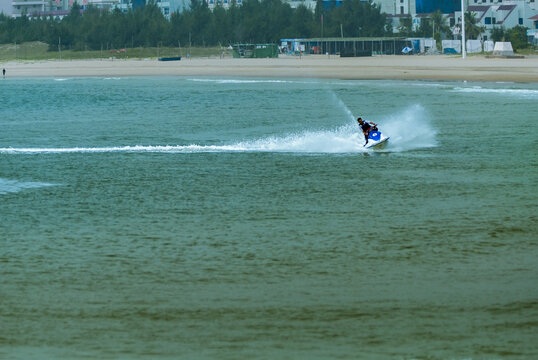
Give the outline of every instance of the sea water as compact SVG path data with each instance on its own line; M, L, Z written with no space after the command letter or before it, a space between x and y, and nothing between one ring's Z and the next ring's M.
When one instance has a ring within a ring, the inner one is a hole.
M537 138L538 88L536 84L408 81L362 81L187 77L143 77L135 78L23 78L0 80L0 359L528 359L538 357ZM382 151L366 150L355 120L357 116L376 123L390 141Z

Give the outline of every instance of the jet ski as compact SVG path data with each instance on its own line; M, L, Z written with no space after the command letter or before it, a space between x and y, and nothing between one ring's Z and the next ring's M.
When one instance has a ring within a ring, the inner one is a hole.
M384 135L378 130L373 130L369 132L368 139L368 143L363 146L366 148L372 148L379 149L384 147L389 139L390 138Z

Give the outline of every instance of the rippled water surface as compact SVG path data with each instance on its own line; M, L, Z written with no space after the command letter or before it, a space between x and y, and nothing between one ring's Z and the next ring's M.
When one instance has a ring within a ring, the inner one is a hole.
M534 84L400 81L318 81L314 80L150 77L142 78L6 79L0 85L0 358L11 359L389 359L537 359L538 308L537 217L538 86ZM382 151L365 150L354 120L358 115L375 122L391 140Z

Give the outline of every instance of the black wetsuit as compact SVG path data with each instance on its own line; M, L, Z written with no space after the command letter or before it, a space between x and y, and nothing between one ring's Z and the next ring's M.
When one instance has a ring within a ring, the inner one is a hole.
M359 126L362 128L363 132L364 132L368 133L370 131L371 127L371 125L367 122L363 122L363 124Z
M368 142L368 135L372 127L368 122L364 121L362 125L360 123L359 125L363 131L366 142Z

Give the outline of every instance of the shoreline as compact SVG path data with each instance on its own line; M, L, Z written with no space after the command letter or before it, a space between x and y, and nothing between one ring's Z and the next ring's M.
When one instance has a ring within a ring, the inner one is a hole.
M155 59L116 59L13 61L1 63L0 67L6 68L6 78L46 77L120 77L143 76L218 76L241 77L330 79L355 80L463 80L474 81L538 83L538 57L527 57L523 59L489 58L482 56L475 56L464 58L445 55L419 56L384 55L358 58L341 58L337 56L315 55L300 56L287 56L271 59L203 58L183 59L179 61L162 62Z

